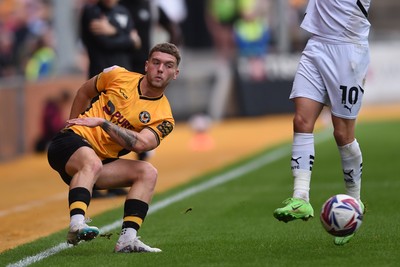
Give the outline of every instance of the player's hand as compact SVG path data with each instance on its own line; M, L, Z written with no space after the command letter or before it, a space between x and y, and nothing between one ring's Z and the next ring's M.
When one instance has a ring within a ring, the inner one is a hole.
M69 126L76 125L84 126L93 128L99 126L100 126L104 123L105 119L101 118L93 117L89 117L85 118L75 118L67 120L67 122Z

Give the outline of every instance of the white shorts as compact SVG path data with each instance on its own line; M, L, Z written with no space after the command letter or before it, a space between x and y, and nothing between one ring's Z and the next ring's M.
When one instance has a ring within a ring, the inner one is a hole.
M331 112L335 116L347 119L355 119L359 113L364 93L364 85L370 59L368 45L364 45L334 42L329 42L313 36L308 42L302 54L295 77L291 94L289 98L303 97L311 99L331 107Z

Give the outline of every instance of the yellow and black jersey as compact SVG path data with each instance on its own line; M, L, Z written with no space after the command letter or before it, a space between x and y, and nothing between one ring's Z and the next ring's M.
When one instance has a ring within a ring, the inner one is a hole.
M100 73L97 80L96 87L99 94L92 102L91 106L82 114L78 117L97 117L104 118L118 126L138 132L145 128L150 129L155 135L159 143L164 138L172 131L175 124L169 102L165 95L155 98L146 97L142 95L139 86L143 76L142 74L131 72L119 66L113 66ZM124 148L112 140L110 136L100 127L91 128L87 127L74 125L70 127L74 132L85 138L92 146L100 158L116 158L126 153Z

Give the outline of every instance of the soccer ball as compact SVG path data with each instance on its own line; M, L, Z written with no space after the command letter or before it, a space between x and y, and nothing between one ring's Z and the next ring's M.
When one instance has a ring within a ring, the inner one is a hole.
M363 216L363 212L361 207L358 201L354 198L350 196L343 194L338 194L331 197L323 204L321 212L320 217L321 222L324 228L330 235L342 237L352 234L358 230L362 223Z

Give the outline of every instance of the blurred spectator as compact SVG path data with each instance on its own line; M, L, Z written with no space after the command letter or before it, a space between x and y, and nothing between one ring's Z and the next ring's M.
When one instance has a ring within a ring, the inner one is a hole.
M253 80L262 80L266 77L265 68L265 60L269 45L270 34L267 21L266 20L266 14L263 12L259 12L262 10L260 5L261 1L253 0L240 0L240 17L234 24L234 33L236 44L238 51L238 55L247 59L250 70L249 72ZM264 0L262 3L266 3Z
M130 12L139 35L142 42L142 45L140 49L136 50L132 53L132 71L144 73L144 66L147 59L150 48L152 45L151 37L153 28L159 26L168 33L168 42L174 43L175 45L180 46L183 40L182 33L179 23L179 21L183 17L178 17L174 20L168 15L172 12L168 13L164 11L165 4L162 5L158 4L160 2L165 3L165 2L154 0L120 0L120 4L126 7ZM168 5L172 7L172 1L168 1ZM185 8L183 6L179 9Z
M183 37L182 30L180 25L185 19L187 15L187 9L186 4L184 0L170 0L167 2L163 0L153 0L155 3L155 10L157 21L156 26L163 28L167 32L168 36L168 41L178 46L183 44ZM156 43L163 41L161 40L157 40Z
M0 28L1 42L0 57L3 62L6 61L8 66L4 69L1 65L0 75L5 76L9 75L24 74L27 58L31 56L31 50L29 50L29 40L35 37L40 36L50 30L51 16L51 1L47 0L4 0L0 2ZM10 41L12 49L11 52L5 47L9 45Z
M69 91L63 90L60 95L52 98L47 99L44 106L41 119L41 128L42 126L41 135L36 142L35 149L36 152L45 152L49 143L56 133L57 133L65 126L67 117L63 114L65 114L64 110L68 106L71 99L71 95Z
M239 16L239 0L208 0L207 3L205 15L205 20L206 24L211 36L217 53L220 58L224 61L231 61L235 54L235 45L233 31L233 26L235 22Z
M118 0L100 0L95 4L89 3L84 6L81 17L81 37L87 51L89 59L89 69L88 74L89 78L100 73L104 69L113 65L119 65L129 70L132 68L130 58L133 51L141 47L141 41L137 31L134 27L132 18L128 10L123 6L118 4Z
M28 41L31 45L31 55L28 59L25 68L25 78L30 81L34 81L42 79L50 76L54 73L54 69L56 57L56 55L52 47L49 43L48 38L45 34L33 37Z
M150 33L152 22L152 13L149 0L121 0L120 4L126 7L129 11L134 23L137 30L142 43L141 48L133 51L130 57L131 61L131 70L135 72L144 73L144 65L148 55L150 44Z

